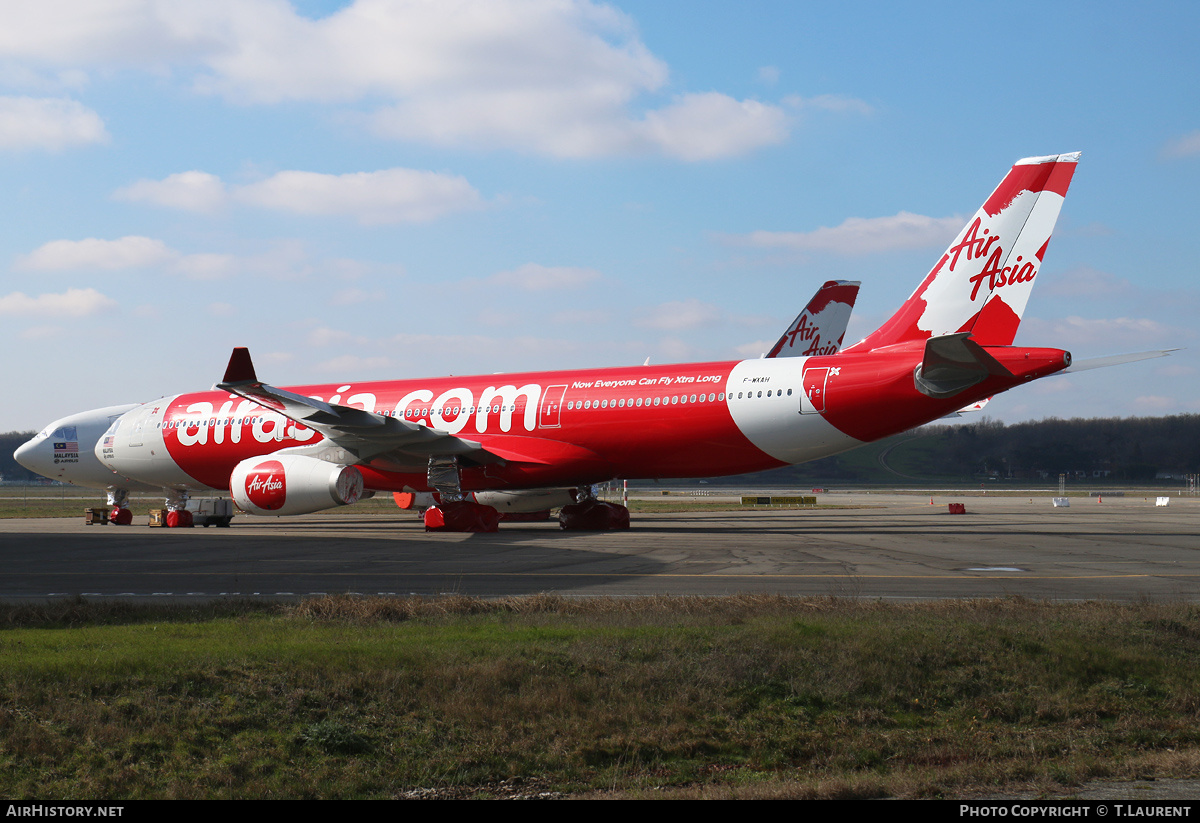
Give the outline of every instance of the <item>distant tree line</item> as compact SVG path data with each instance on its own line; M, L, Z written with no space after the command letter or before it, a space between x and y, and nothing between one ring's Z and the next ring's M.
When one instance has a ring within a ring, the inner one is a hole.
M26 432L10 432L0 434L0 476L6 481L26 481L35 479L39 477L18 464L13 457L14 451L22 444L34 436L37 432L30 431Z
M973 423L929 425L847 453L803 464L744 476L738 481L763 484L896 483L906 479L965 481L1014 479L1056 482L1061 473L1073 480L1128 482L1149 482L1161 475L1179 476L1200 473L1200 415L1178 415L1154 418L1049 419L1010 425L985 417Z
M919 433L936 441L937 447L930 450L930 473L1029 479L1058 477L1061 473L1073 478L1108 479L1133 482L1153 480L1158 474L1182 475L1200 472L1200 415L1180 415L1155 418L1050 419L1007 426L986 418L975 424L926 426Z

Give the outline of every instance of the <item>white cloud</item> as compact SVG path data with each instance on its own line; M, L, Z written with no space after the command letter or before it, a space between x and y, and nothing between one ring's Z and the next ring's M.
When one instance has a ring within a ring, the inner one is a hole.
M629 151L633 142L629 124L621 119L618 101L602 106L583 96L577 96L570 90L507 90L489 89L477 91L465 89L447 95L415 96L379 109L366 122L373 133L384 138L419 141L432 144L486 149L499 147L563 157L588 157Z
M330 302L334 305L353 305L368 302L380 303L386 299L385 293L379 290L373 290L369 291L355 288L341 290L329 296Z
M750 328L760 328L775 321L772 317L734 314L717 305L704 302L696 298L689 298L684 300L666 302L640 312L632 321L636 327L675 332L688 330L714 328L720 326L736 326Z
M453 212L480 208L483 203L481 195L463 177L401 168L336 175L304 171L282 171L265 180L237 188L233 195L237 200L260 207L310 215L349 215L366 224L426 222Z
M496 368L507 369L509 364L523 362L545 363L548 357L565 357L573 359L582 351L591 349L586 342L574 339L556 339L525 335L504 338L479 335L443 335L412 333L401 333L379 341L377 345L388 350L410 351L429 353L431 360L422 362L422 369L436 368L435 357L444 360L451 358L470 365L471 369L494 371ZM443 370L456 369L446 361Z
M1191 337L1192 333L1172 327L1153 319L1136 317L1090 318L1069 316L1050 320L1031 318L1022 323L1021 339L1068 349L1077 357L1088 357L1124 351L1134 351L1162 346L1179 346Z
M964 224L965 218L958 216L935 218L902 211L895 216L875 218L848 218L837 227L822 227L810 232L784 232L756 231L747 235L729 236L725 238L727 242L764 248L779 248L797 251L820 251L846 255L870 254L902 249L914 249L947 245Z
M686 94L661 108L653 97L666 89L669 68L642 43L630 18L612 7L587 0L457 0L448 3L413 0L357 0L327 16L310 19L280 0L8 0L0 40L0 59L26 62L44 71L143 69L164 76L191 76L195 89L245 104L274 104L291 101L369 107L363 121L379 135L438 144L509 148L568 157L655 152L688 160L703 160L740 154L787 139L788 118L781 106L714 93Z
M743 154L763 146L783 143L788 136L787 116L779 107L750 100L739 101L724 94L707 93L686 95L665 108L647 113L639 130L646 140L665 154L689 161L704 160Z
M307 277L313 271L313 265L302 245L297 243L281 243L261 254L244 256L215 253L184 254L168 246L160 240L139 236L128 236L114 240L90 238L82 240L58 240L49 242L16 260L14 268L21 270L44 271L104 270L109 271L153 268L163 272L199 280L215 280L237 274L246 274L291 280Z
M617 155L659 154L689 161L706 160L739 155L761 147L783 142L788 136L788 118L780 107L755 101L740 101L720 93L685 95L673 103L637 118L628 110L634 89L592 95L594 91L574 88L464 90L450 95L415 96L377 111L369 120L373 132L384 137L418 140L431 143L485 148L498 146L571 158Z
M49 293L31 297L21 292L16 292L0 297L0 314L27 316L58 316L81 317L97 313L117 306L116 302L92 288L85 289L70 289L60 294Z
M672 337L666 337L659 340L656 345L656 360L663 362L683 362L696 360L700 355L698 349L685 341Z
M10 89L43 94L60 94L66 91L79 92L88 85L89 78L85 72L71 69L45 74L40 73L30 66L8 63L0 63L0 86Z
M1057 322L1057 327L1064 332L1079 332L1102 339L1123 332L1133 333L1139 335L1163 336L1169 333L1169 328L1158 321L1152 319L1126 317L1089 319L1076 316L1070 316Z
M385 356L364 356L349 354L345 354L314 364L313 369L318 372L325 373L333 373L339 375L339 379L348 379L347 375L362 374L368 374L392 367L392 360Z
M373 371L380 375L395 368L410 370L417 368L425 374L442 372L461 373L464 365L476 373L494 372L498 369L506 370L511 363L535 361L544 364L549 353L551 357L573 358L588 348L588 343L575 339L551 339L526 335L510 337L496 337L477 334L461 334L401 333L382 338L373 338L362 334L322 326L310 330L305 337L305 344L314 349L332 348L344 352L385 351L420 352L419 364L411 358L395 360L381 356L373 358L351 354L337 355L316 365L317 370L339 373L347 380L346 372L353 371L361 376Z
M319 327L310 331L306 337L308 345L315 347L324 347L333 345L344 346L363 347L369 345L369 339L360 335L354 335L346 331L333 329L326 327Z
M262 208L316 216L349 216L367 225L430 221L450 213L475 209L483 207L483 197L463 177L403 168L337 175L295 170L283 171L256 183L230 187L215 175L195 170L171 175L159 181L142 179L113 193L115 199L142 202L197 212L213 212L234 201Z
M1078 266L1072 269L1054 275L1052 279L1046 283L1043 291L1045 295L1068 296L1076 299L1099 300L1131 295L1137 293L1131 282L1110 273L1087 266Z
M736 346L734 350L741 356L745 358L757 358L769 351L776 341L760 340Z
M116 240L89 238L82 240L59 240L48 242L17 261L17 268L44 271L84 269L97 269L112 270L159 265L173 260L179 255L161 241L141 236L127 236Z
M6 0L4 7L5 26L0 27L0 55L41 64L97 65L106 68L160 66L196 57L220 47L219 33L223 17L229 17L238 4L227 0L105 0ZM266 7L277 5L269 0L258 0L244 5Z
M635 324L640 327L672 331L719 326L725 319L724 311L720 307L692 298L681 301L672 301L661 304L635 320Z
M462 0L455 2L396 2L392 0L358 0L324 19L313 20L286 13L270 0L245 0L213 22L225 27L205 60L215 72L203 82L205 89L260 103L290 100L353 100L367 95L400 98L430 94L451 95L473 87L494 90L574 89L593 97L613 97L640 88L656 88L666 80L666 67L639 42L630 19L613 8L581 0Z
M1109 340L1112 336L1124 334L1158 338L1170 335L1168 326L1146 317L1084 318L1072 316L1057 321L1056 326L1065 334L1073 334L1098 340Z
M567 325L576 327L612 324L612 315L610 311L603 309L565 309L554 313L547 317L548 322L559 325Z
M498 273L488 280L494 284L513 287L528 291L542 291L560 289L578 288L600 279L600 273L590 268L566 267L550 267L532 263L528 263L511 270Z
M161 181L142 179L127 187L117 190L113 195L115 199L137 202L143 202L197 212L212 212L223 206L226 200L225 184L218 177L204 172L194 170L170 175Z
M179 255L173 260L172 270L178 273L197 280L212 280L226 277L234 273L238 269L240 261L234 255L214 253L199 253L188 255Z
M99 115L74 100L54 98L0 97L0 149L38 149L59 150L71 146L107 142L109 136Z
M1164 157L1172 159L1194 156L1200 153L1200 129L1172 140L1164 146L1161 153Z

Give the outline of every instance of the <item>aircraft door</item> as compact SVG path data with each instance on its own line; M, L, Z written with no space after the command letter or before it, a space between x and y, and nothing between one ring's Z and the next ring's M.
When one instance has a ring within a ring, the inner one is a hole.
M801 405L800 414L824 413L825 408L825 391L829 371L827 367L805 369L802 379L802 389L800 401Z
M146 422L147 413L143 408L135 412L134 424L130 433L129 440L127 445L131 447L141 447L143 444L143 428Z
M567 389L567 384L548 386L543 396L540 408L538 428L557 428L561 426L560 417L563 398Z

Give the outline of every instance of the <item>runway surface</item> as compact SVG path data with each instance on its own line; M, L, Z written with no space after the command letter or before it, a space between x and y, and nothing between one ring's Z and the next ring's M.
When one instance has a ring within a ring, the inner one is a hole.
M821 502L857 508L635 515L629 532L563 533L553 524L502 524L500 534L429 535L411 514L327 514L285 519L236 518L231 529L158 529L145 526L87 526L79 519L0 520L0 597L10 601L65 596L144 598L285 597L330 593L401 595L455 593L484 596L554 592L565 595L728 594L750 592L898 600L1019 595L1039 599L1200 600L1200 499L1172 498L1170 507L1156 508L1153 498L1073 499L1071 509L1052 509L1049 498L992 498L939 496L932 507L924 496L822 495ZM948 515L946 503L965 502L967 514Z

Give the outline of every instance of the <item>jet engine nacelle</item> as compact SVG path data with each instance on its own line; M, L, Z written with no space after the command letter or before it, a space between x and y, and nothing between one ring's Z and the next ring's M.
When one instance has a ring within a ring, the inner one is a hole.
M243 461L236 466L230 477L230 491L239 508L249 514L268 516L285 516L309 513L357 502L363 496L363 477L357 468L323 461L312 457L283 454L252 458Z

